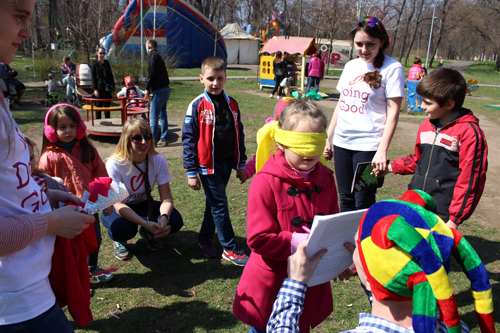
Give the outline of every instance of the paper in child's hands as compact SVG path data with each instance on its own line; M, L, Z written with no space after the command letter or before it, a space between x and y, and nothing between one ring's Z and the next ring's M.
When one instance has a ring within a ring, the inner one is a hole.
M359 227L360 222L367 209L341 213L325 216L315 216L306 247L306 253L310 261L313 260L317 253L323 249L329 250L320 261L312 277L308 282L308 286L312 286L327 282L335 278L352 265L352 254L342 245L347 242L353 243L355 235Z
M99 212L127 198L129 194L124 184L122 183L113 182L110 177L96 177L89 185L91 192L84 191L80 203L76 204L81 212L91 215ZM69 204L76 205L73 203L67 203Z

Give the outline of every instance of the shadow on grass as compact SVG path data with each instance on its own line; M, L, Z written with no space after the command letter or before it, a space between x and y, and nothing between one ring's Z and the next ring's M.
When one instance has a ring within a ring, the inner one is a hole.
M471 329L479 329L479 327L475 312L473 308L474 300L472 296L472 290L470 287L470 282L465 275L462 269L453 258L450 271L463 274L463 281L459 283L467 287L466 289L456 294L457 305L460 307L467 307L472 309L460 317ZM500 249L500 242L490 240L476 236L466 235L464 236L476 251L484 264L485 265L493 264L498 261ZM488 275L491 285L493 297L495 322L500 324L500 304L497 295L500 295L500 274L488 271Z
M148 249L145 241L141 238L137 239L136 243L127 245L129 249L134 255L129 262L147 268L143 273L137 273L136 269L128 273L124 273L119 270L114 273L115 277L111 282L104 284L91 284L98 294L98 289L109 289L119 293L130 291L133 296L138 297L137 290L153 289L157 296L156 300L153 294L144 292L143 297L150 297L146 300L150 305L159 302L163 302L162 297L174 296L181 300L168 305L146 306L123 312L114 312L119 316L120 320L110 316L106 319L99 319L84 327L85 330L95 330L106 332L195 332L198 327L205 331L230 330L240 322L235 318L230 309L234 293L221 298L217 290L222 287L226 289L235 287L228 285L224 287L227 281L238 281L242 273L243 268L221 259L222 249L215 235L214 242L219 254L214 258L206 258L198 245L198 232L182 229L177 233L162 239L163 249L155 252ZM249 254L245 238L237 237L237 241L244 250ZM213 302L223 302L224 306L216 309Z
M84 327L85 330L93 330L103 332L103 328L107 326L106 332L194 332L198 328L202 328L208 331L227 329L237 324L238 320L233 316L224 311L209 308L207 303L199 301L193 301L188 303L177 302L161 308L147 307L137 308L117 314L120 319L110 316L109 318L97 320ZM73 323L73 328L77 328Z
M165 237L162 241L164 247L161 251L153 252L147 248L145 240L141 238L134 244L129 244L128 247L140 264L150 270L143 274L127 273L121 275L119 271L115 272L116 276L112 283L95 285L95 289L104 288L152 288L158 293L165 296L174 295L190 298L192 297L190 289L204 283L209 280L222 279L239 279L244 267L238 267L227 261L221 261L222 248L214 238L214 243L219 252L217 258L206 258L198 245L197 232L182 229L176 234ZM245 238L237 237L237 241L244 250L249 254Z

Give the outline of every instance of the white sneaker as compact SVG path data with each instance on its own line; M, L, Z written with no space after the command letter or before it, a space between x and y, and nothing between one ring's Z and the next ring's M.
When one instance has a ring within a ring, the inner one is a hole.
M270 94L270 98L273 98L274 97L273 94Z
M276 98L278 101L280 98L279 94Z

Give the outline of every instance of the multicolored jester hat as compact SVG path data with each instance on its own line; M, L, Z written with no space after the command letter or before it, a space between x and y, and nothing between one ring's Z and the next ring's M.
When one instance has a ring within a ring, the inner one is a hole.
M470 279L476 314L482 332L495 332L493 313L492 293L486 269L476 252L458 230L448 228L441 218L434 214L435 204L432 198L423 191L414 190L405 192L402 198L395 200L387 200L376 203L368 210L361 222L357 242L360 259L375 298L379 300L394 301L408 301L413 299L413 328L416 333L435 332L438 309L449 332L458 333L462 331L455 297L448 276L450 268L450 258L452 254Z

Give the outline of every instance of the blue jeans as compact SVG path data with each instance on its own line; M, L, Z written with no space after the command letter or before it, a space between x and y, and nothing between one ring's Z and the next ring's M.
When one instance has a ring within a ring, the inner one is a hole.
M255 327L251 326L249 332L247 333L266 333L266 330L259 329Z
M368 208L376 202L376 190L359 191L354 193L351 193L352 182L355 172L358 163L368 162L372 161L376 151L354 151L334 146L334 164L338 190L340 198L340 211L342 212L351 211Z
M160 119L161 125L161 135L160 139L163 141L168 141L168 123L166 110L167 108L167 104L170 94L170 89L167 87L165 88L158 89L153 92L153 96L151 100L150 113L150 123L151 129L153 133L155 142L159 142L158 133L158 119Z
M207 243L212 242L215 231L215 227L217 227L218 235L219 240L224 249L229 250L239 249L232 226L230 219L226 192L226 188L231 175L233 161L227 159L226 161L214 162L214 174L210 175L200 175L200 179L206 196L206 204L203 222L199 233L198 238L200 243Z
M62 79L62 83L65 84L66 84L66 98L68 102L71 101L72 94L75 89L75 79L71 77L67 76Z
M102 223L108 230L109 237L114 241L125 243L130 239L134 238L137 234L139 225L129 221L122 217L113 209L113 213L108 216L101 215ZM174 208L171 214L169 224L171 228L169 235L173 234L179 231L183 225L183 219L179 212ZM148 204L146 200L137 204L127 204L133 211L146 220L144 216L148 216ZM157 221L160 215L160 210L161 203L158 201L153 201L153 207L154 211L153 216L153 221Z
M66 316L59 306L57 302L49 310L34 318L23 322L4 326L0 325L0 333L72 333L74 331Z
M319 86L321 79L320 77L309 76L308 83L307 85L306 92L309 92L313 82L314 82L315 86L316 93L318 93L319 89Z

